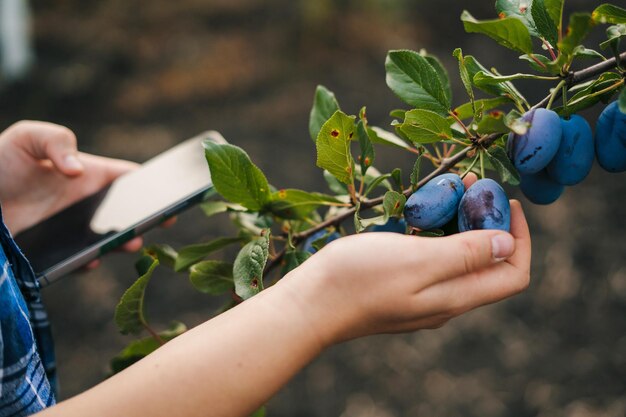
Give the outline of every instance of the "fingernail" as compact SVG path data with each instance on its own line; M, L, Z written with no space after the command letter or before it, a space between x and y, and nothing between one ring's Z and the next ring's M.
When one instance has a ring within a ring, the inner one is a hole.
M84 169L82 164L76 156L72 154L70 154L65 156L64 161L66 168L74 170L80 170Z
M509 257L513 254L515 245L513 237L509 234L502 233L494 236L491 241L492 247L492 254L495 261L501 261Z

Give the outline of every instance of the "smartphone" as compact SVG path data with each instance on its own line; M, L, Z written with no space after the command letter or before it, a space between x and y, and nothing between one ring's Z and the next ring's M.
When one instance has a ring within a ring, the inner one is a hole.
M152 228L167 219L200 202L204 201L214 193L202 142L207 139L220 143L226 142L217 131L209 131L187 140L142 164L140 168L119 177L104 189L68 207L15 236L15 240L29 260L42 286L49 284Z

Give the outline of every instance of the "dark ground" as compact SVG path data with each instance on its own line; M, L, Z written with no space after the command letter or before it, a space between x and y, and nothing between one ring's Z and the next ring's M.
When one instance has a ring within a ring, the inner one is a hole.
M0 86L0 127L25 118L48 120L67 125L77 133L84 151L141 161L204 129L218 129L230 142L243 146L274 184L312 190L324 187L306 127L315 84L324 84L337 93L343 108L354 113L365 103L372 123L388 125L387 111L402 105L385 87L383 62L387 49L424 48L440 56L452 76L457 104L464 98L451 52L458 45L488 66L496 66L505 73L527 70L514 54L492 47L492 42L478 35L465 35L458 17L465 6L479 19L493 16L492 1L413 1L247 0L109 1L62 0L34 2L37 66L30 79L20 84ZM533 235L533 279L529 291L513 299L467 314L439 330L364 339L333 348L307 367L269 404L269 416L310 417L470 416L474 417L626 416L626 258L624 205L626 189L625 174L609 175L596 166L589 178L548 208L525 204ZM71 396L101 381L107 374L108 360L131 339L119 335L112 321L115 303L134 278L133 255L117 254L107 257L98 271L76 274L44 291L55 332L63 398ZM193 291L184 277L163 271L155 277L147 298L149 317L161 328L174 318L193 326L209 317L221 302ZM195 210L183 215L173 230L149 232L146 242L165 242L177 247L229 233L229 228ZM379 150L380 170L412 165L411 156ZM601 2L568 1L568 10L591 9ZM547 91L526 91L535 102ZM586 113L590 121L597 116L598 108Z

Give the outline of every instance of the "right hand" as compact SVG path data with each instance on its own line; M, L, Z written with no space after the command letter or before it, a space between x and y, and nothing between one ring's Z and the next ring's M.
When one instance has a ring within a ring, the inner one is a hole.
M440 327L452 318L477 307L504 299L524 290L529 284L531 245L528 227L520 203L511 200L511 234L494 230L473 231L440 238L427 238L388 233L367 233L344 237L329 244L280 282L283 287L308 318L308 324L317 335L322 346L327 346L343 341L372 334L403 332Z

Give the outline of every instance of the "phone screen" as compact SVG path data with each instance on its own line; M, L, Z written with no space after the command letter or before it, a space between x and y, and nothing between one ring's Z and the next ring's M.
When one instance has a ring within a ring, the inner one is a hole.
M29 229L18 234L15 239L39 276L51 281L79 267L190 206L205 199L212 187L208 166L205 159L202 141L208 139L223 141L217 132L207 132L184 142L148 161L136 170L122 176L104 189L59 212Z

